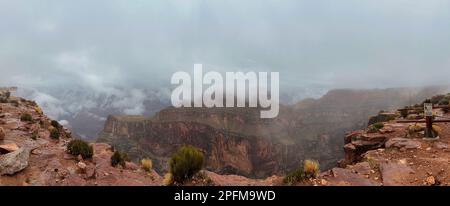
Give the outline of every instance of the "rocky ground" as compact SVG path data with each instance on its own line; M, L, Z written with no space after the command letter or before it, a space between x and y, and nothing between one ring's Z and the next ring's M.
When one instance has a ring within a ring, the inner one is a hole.
M61 134L59 139L52 139L49 132L52 120L42 113L40 107L31 101L11 96L7 101L0 102L0 186L82 186L86 185L95 186L163 186L163 178L154 171L146 172L138 165L129 161L124 168L111 166L110 159L113 153L113 149L110 145L103 143L92 143L94 154L91 159L84 159L67 153L66 148L71 139L71 132L63 127L60 128ZM281 184L281 178L276 176L263 180L251 179L235 175L221 175L208 171L203 171L185 185L241 186L272 185ZM22 121L21 116L26 113L31 115L31 121Z
M431 141L423 138L423 131L414 132L411 128L423 128L426 124L406 123L397 123L397 119L384 123L384 128L377 132L373 133L369 133L366 131L357 131L349 134L346 138L347 143L345 146L346 158L341 163L342 168L335 168L329 171L324 172L321 177L314 181L316 185L339 185L372 186L402 186L439 185L446 186L450 184L450 127L449 123L435 123L439 131L439 139ZM450 118L450 114L442 114L439 108L434 111L444 118Z
M106 144L92 144L94 151L93 159L85 159L71 155L66 152L66 145L71 139L70 131L61 128L61 134L59 140L51 138L49 130L51 120L41 113L40 108L33 102L14 97L10 97L7 103L0 103L0 185L89 185L161 185L162 179L155 171L148 173L133 163L127 163L126 168L120 168L112 167L110 163L111 154L113 154L111 146ZM32 121L21 121L21 115L25 113L31 114Z
M113 150L110 145L103 143L93 143L94 155L90 160L68 154L65 147L72 138L70 131L61 126L60 139L52 139L50 133L51 121L34 102L12 96L7 101L1 101L0 106L0 185L43 185L60 186L95 185L116 186L163 185L163 178L154 171L146 172L140 166L128 161L125 167L111 167L110 160ZM396 119L388 118L381 129L374 131L370 128L364 130L351 132L345 138L345 159L339 162L340 166L324 172L317 179L311 179L293 185L340 186L386 186L409 185L440 185L445 186L450 184L450 125L446 123L435 123L435 129L439 134L439 139L431 141L423 138L423 130L424 124L408 123L401 123ZM221 175L205 170L183 185L243 186L272 186L283 185L283 177L275 176L264 179L252 179L236 175ZM443 118L450 119L450 114L443 114L439 108L434 112ZM26 113L31 115L31 120L21 120L22 115Z

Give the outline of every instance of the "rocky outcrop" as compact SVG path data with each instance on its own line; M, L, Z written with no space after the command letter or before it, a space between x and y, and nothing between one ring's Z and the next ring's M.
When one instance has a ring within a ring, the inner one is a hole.
M319 185L350 185L354 186L371 185L398 186L415 186L422 185L433 186L441 185L450 186L449 175L450 152L449 148L450 138L450 124L443 122L435 122L433 127L439 127L440 139L431 139L423 138L423 133L424 123L408 123L404 121L391 120L383 123L384 127L375 131L369 129L352 132L345 136L344 141L345 159L341 161L340 168L335 168L322 174L314 181ZM448 119L450 116L439 108L435 108L433 112L440 115L444 119Z
M379 148L384 147L385 142L388 140L386 135L378 133L369 133L362 131L359 131L348 134L345 138L345 142L344 149L345 154L344 159L339 162L340 167L345 167L346 165L353 164L360 161L362 158L362 154L370 150L378 149Z
M65 128L61 126L57 129L60 132L59 139L51 138L49 130L56 128L51 126L51 120L43 114L36 103L23 99L15 97L10 97L8 102L0 103L0 118L3 130L5 133L4 139L0 140L0 186L6 185L21 186L29 185L38 186L44 186L48 185L55 186L79 186L90 185L119 186L129 186L162 185L162 178L154 171L147 172L139 166L132 163L127 163L125 167L112 167L110 160L113 153L113 149L110 145L98 143L90 145L94 148L94 156L90 159L86 159L68 154L66 148L71 139L71 133ZM29 114L32 120L21 120L22 114Z

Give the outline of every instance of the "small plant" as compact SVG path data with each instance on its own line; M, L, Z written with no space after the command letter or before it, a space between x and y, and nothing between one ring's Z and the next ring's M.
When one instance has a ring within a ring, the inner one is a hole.
M292 185L298 182L304 181L305 179L318 177L318 176L320 172L320 167L318 162L314 160L305 160L301 166L290 173L283 179L284 184Z
M51 128L50 131L50 137L53 139L59 139L60 137L60 132L59 130L55 128Z
M436 137L440 135L438 134L441 134L442 130L439 126L435 125L433 125L432 128L434 134L432 134Z
M382 123L376 123L372 125L375 129L379 130L383 128L384 128L384 124Z
M35 107L35 112L40 115L43 115L43 113L42 109L38 106Z
M379 123L371 124L373 125L369 126L369 128L368 132L370 133L374 133L379 132L380 129L384 128L384 124L380 122Z
M450 112L450 108L446 107L447 108L443 108L442 110L444 114L448 114Z
M400 113L401 117L405 119L406 117L407 119L408 113L408 108L405 107L404 109L400 110Z
M51 126L53 126L55 128L59 129L61 126L58 121L54 120L51 121Z
M6 91L5 94L6 99L9 99L11 95L11 92L10 91Z
M25 113L21 115L20 120L26 122L31 122L32 121L32 117L29 113Z
M169 161L170 172L173 176L173 180L178 183L182 183L187 180L191 178L202 169L204 162L204 156L202 152L198 149L191 146L183 146L172 156L170 162Z
M115 167L118 165L125 167L126 163L127 159L128 161L128 155L126 153L118 152L120 151L115 151L113 155L111 157L111 164L114 168Z
M68 153L69 153L76 156L81 155L83 159L87 159L92 158L94 152L93 151L93 147L91 146L86 142L82 140L76 139L73 140L68 143L67 148Z
M310 178L314 178L318 176L320 172L320 167L318 162L314 160L305 160L304 163L304 172L306 177Z
M31 139L36 140L37 140L37 139L39 136L38 132L36 131L32 133L31 138Z
M173 175L170 173L168 173L164 175L163 184L164 186L168 186L173 185L174 181L173 179Z
M408 133L411 134L412 134L424 131L425 129L424 127L416 124L414 125L410 125L407 130L408 130Z
M142 167L146 172L150 172L152 169L152 160L150 159L142 159L141 162Z

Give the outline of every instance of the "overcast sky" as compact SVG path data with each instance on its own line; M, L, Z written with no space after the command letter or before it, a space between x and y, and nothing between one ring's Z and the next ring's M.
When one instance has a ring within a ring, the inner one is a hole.
M163 84L169 84L172 73L179 70L192 72L194 63L203 63L207 70L232 71L279 71L283 86L302 87L315 86L334 87L375 88L440 84L448 84L450 75L450 0L310 0L306 1L272 0L201 0L197 1L183 0L38 0L0 0L0 85L45 86L62 88L82 85L98 90L106 90L111 87L156 87Z

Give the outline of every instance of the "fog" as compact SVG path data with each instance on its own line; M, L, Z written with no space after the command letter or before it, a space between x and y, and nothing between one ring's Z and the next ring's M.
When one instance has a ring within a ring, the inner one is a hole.
M205 70L224 71L280 71L281 88L287 91L306 91L305 97L333 88L377 88L447 84L450 73L450 2L445 0L375 0L371 1L349 0L307 0L250 0L242 1L172 0L132 1L110 0L80 0L76 1L52 0L33 1L17 0L0 0L0 86L12 85L26 88L65 89L81 88L96 92L116 94L121 93L120 89L157 89L168 87L172 73L180 70L192 72L194 63L203 63ZM141 98L140 92L134 92L134 96ZM129 108L139 110L143 108Z

